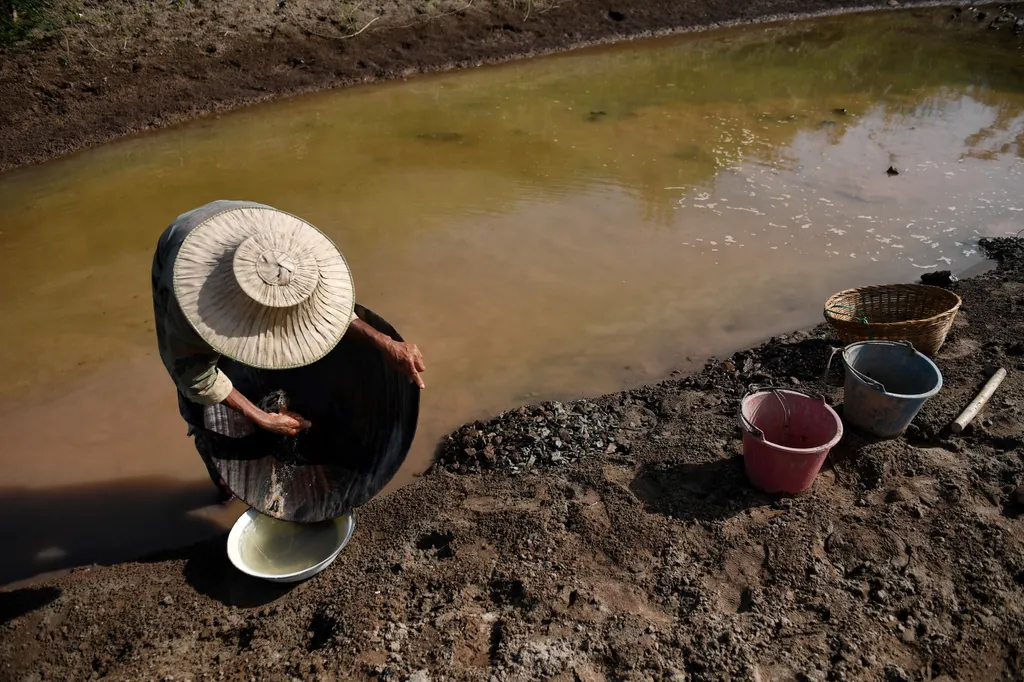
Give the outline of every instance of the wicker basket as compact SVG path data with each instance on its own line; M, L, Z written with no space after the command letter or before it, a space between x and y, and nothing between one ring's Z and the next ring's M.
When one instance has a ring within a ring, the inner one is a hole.
M913 284L899 284L862 287L841 292L830 297L824 307L824 316L842 342L848 344L868 340L908 341L919 351L928 356L934 356L943 344L962 302L959 296L943 288Z

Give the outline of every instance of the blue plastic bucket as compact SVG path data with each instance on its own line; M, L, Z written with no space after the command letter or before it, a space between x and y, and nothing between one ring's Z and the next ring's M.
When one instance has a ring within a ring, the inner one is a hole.
M911 344L885 341L865 341L847 346L842 353L845 367L844 418L849 424L880 438L891 438L903 434L926 401L938 393L942 386L942 376L937 366L929 358L915 350Z

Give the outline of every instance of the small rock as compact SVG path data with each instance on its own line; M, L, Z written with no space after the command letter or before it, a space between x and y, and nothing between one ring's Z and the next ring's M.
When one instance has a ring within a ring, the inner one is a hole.
M905 490L901 488L896 488L889 491L885 498L886 503L891 504L905 502L909 500L909 496Z
M947 288L958 282L958 279L950 270L941 271L923 274L920 279L922 284Z
M166 595L161 601L162 605L170 606L174 604L175 603L173 597L169 595Z
M859 583L849 588L849 591L856 596L866 600L870 595L870 588L868 584L864 583Z
M902 668L898 666L889 664L885 668L885 678L886 682L910 682L911 678L907 672Z
M899 175L899 171L893 166L891 166L887 169L886 173L890 176L895 176Z

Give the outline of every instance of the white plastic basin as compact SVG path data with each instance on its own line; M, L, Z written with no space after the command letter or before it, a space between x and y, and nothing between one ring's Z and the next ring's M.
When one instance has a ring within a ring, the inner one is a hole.
M236 521L229 534L227 542L227 553L232 564L241 571L251 576L274 582L299 582L319 573L332 563L351 538L355 530L354 513L349 513L336 519L315 524L290 523L272 518L250 508Z

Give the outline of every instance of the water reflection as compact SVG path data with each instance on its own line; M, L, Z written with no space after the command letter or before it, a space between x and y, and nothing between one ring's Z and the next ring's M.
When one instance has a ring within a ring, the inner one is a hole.
M196 480L204 474L174 409L172 389L155 356L147 273L155 238L176 214L216 198L255 199L301 215L335 237L352 264L360 302L383 312L427 353L429 373L418 440L403 480L425 464L437 438L460 423L529 399L595 394L662 377L672 368L819 319L821 303L831 292L852 285L914 278L927 267L965 269L977 263L976 238L1024 229L1021 183L1024 94L1018 38L946 21L946 11L925 11L857 16L713 33L583 52L488 69L283 101L112 144L70 158L0 176L0 251L6 267L0 270L0 427L8 438L0 463L7 484L32 489L157 475Z

